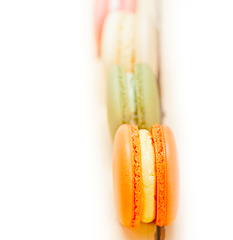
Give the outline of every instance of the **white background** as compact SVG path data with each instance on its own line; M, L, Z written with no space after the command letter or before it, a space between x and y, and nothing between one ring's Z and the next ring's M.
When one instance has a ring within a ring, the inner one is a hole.
M117 221L113 202L111 160L112 148L107 121L105 95L105 81L100 61L95 56L93 25L93 0L42 0L38 1L22 0L1 0L0 5L0 240L68 239L135 240L153 239L154 224L144 225L137 229L123 228ZM171 227L167 227L167 239L177 240L232 239L233 194L232 190L233 178L232 170L233 162L233 115L232 111L233 93L233 16L232 12L233 4L231 0L164 0L156 5L160 6L161 76L162 103L165 115L164 122L172 128L176 137L180 160L181 187L180 206L177 220ZM148 7L148 11L153 15L153 7Z

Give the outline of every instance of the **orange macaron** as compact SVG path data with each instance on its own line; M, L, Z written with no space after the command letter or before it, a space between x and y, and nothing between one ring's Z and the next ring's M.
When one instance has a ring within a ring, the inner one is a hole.
M119 220L123 226L132 227L137 227L142 222L146 223L154 221L159 226L169 225L173 223L177 215L179 198L179 173L178 160L175 140L172 131L168 126L155 124L151 128L151 132L144 130L139 130L137 126L133 124L124 124L119 127L115 135L113 151L113 182L115 203L117 215Z

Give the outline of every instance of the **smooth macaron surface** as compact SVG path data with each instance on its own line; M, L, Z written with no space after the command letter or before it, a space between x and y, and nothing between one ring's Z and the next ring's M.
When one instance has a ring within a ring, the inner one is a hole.
M136 125L125 125L121 125L117 131L114 141L113 154L113 179L114 195L116 210L118 218L122 225L129 227L139 226L140 222L141 210L141 171L140 162L141 156L139 135L139 131Z
M113 140L116 131L118 127L122 124L128 124L132 123L138 125L140 129L145 129L150 130L152 124L156 123L160 124L160 107L158 86L157 82L154 77L151 68L146 64L136 64L134 68L134 73L129 73L125 71L123 65L115 65L111 67L108 74L107 85L107 99L108 117L111 135ZM132 77L133 75L133 79L127 79L129 75ZM132 111L132 105L134 106Z
M97 46L97 53L99 56L100 52L100 49L101 35L104 22L105 19L108 12L109 4L109 0L97 0L95 1L94 18L94 23L95 35Z
M179 180L179 166L177 150L175 139L173 133L169 127L165 125L162 125L164 133L165 145L166 150L167 172L167 209L166 224L164 225L170 225L174 222L177 215L179 203L179 187L180 185Z

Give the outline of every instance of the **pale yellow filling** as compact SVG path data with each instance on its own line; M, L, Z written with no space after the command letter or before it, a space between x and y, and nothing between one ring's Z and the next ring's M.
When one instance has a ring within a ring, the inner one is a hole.
M154 150L152 144L151 135L149 131L145 130L139 130L140 141L141 145L141 155L142 177L142 192L143 190L142 199L142 211L141 222L148 223L154 220L155 216L155 157Z

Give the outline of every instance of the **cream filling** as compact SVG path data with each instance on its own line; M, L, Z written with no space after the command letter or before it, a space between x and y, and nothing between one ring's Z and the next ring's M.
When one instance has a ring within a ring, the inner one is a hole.
M128 97L128 102L130 114L130 123L132 124L136 124L137 126L137 111L136 94L136 90L134 74L130 72L126 72L126 86Z
M152 222L155 218L155 155L154 150L152 145L152 141L150 132L146 130L139 130L140 141L141 145L141 155L142 177L142 209L141 222L147 223Z

